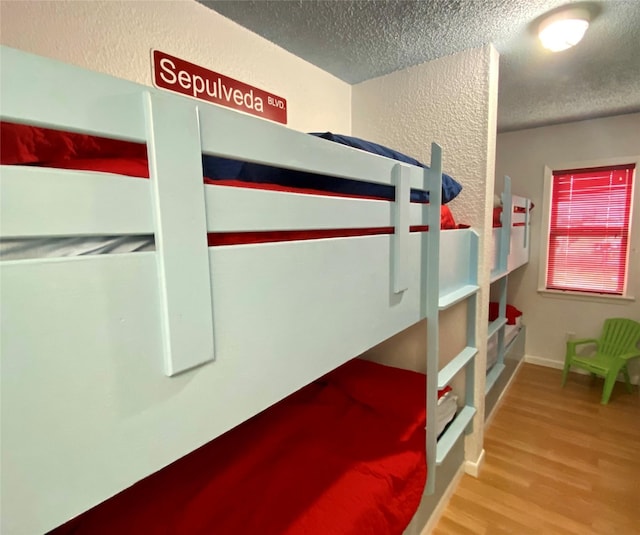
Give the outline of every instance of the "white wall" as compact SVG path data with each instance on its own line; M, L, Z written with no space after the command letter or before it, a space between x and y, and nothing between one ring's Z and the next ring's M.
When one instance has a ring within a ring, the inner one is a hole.
M450 204L458 220L473 225L480 233L479 281L481 288L476 325L479 352L475 386L475 401L478 411L473 433L467 440L466 457L474 462L480 457L483 442L484 396L488 302L488 288L491 259L484 244L491 241L491 209L493 201L498 79L498 54L491 45L438 59L356 85L353 89L352 118L354 135L382 143L407 153L428 164L431 142L435 141L443 147L443 169L464 184L462 194ZM440 356L451 358L465 345L465 309L463 305L441 315ZM384 352L395 355L406 349L414 355L424 349L424 330L416 328L383 345Z
M287 99L289 127L303 131L331 130L348 134L351 129L351 86L192 0L158 1L4 1L0 2L0 42L5 45L152 86L150 50L154 48L255 86Z
M564 358L566 333L573 332L578 337L590 337L598 335L605 318L622 316L640 320L640 172L636 170L630 256L629 293L635 297L635 301L619 301L588 298L551 297L537 292L540 252L540 242L543 195L544 167L570 163L587 162L602 159L640 155L640 114L624 115L505 133L498 135L496 170L497 177L506 174L512 176L514 192L531 198L536 206L532 213L531 246L531 259L528 265L509 277L509 301L524 311L524 321L527 325L526 355L558 367ZM635 362L635 372L640 369Z

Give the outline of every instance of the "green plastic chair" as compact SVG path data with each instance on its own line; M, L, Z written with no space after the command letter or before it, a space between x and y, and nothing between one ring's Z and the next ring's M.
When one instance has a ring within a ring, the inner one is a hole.
M632 389L627 364L630 360L640 357L640 350L637 346L640 339L640 323L630 319L622 318L610 318L605 321L602 336L598 339L583 339L567 341L565 361L562 379L562 386L565 385L569 370L572 366L584 369L605 379L601 403L607 404L617 377L621 371L624 375L627 391L631 393ZM576 347L585 344L595 344L595 353L589 356L577 356Z

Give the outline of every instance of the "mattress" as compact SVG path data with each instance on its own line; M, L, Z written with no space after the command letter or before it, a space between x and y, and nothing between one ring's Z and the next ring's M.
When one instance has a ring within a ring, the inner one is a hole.
M426 478L425 437L426 410L424 405L426 384L425 375L356 359L340 367L222 436L53 531L54 535L109 534L117 533L237 535L241 533L259 533L263 535L402 534L420 503ZM452 410L450 394L442 404Z

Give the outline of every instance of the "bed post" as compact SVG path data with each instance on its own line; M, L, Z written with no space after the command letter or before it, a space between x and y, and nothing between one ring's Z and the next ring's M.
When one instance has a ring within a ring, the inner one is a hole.
M439 263L440 241L440 210L442 194L442 152L441 147L432 142L431 151L430 168L425 171L425 187L429 192L428 232L424 234L427 243L423 253L424 262L426 273L426 285L424 297L427 325L427 393L426 398L427 418L426 441L427 475L426 489L428 494L433 494L435 490L436 464L437 453L436 416L439 353Z
M393 289L394 293L399 293L408 289L409 267L410 212L410 167L400 164L395 164L392 172L393 180L395 187L395 201L393 205L394 215L394 224L395 228L393 238Z
M525 226L523 246L526 250L529 246L530 228L530 223L531 225L530 216L530 212L532 204L530 199L526 199L525 214L525 220L524 222Z
M510 177L505 175L503 192L501 196L502 200L502 204L499 252L498 268L500 272L504 274L497 283L499 290L499 305L498 320L500 324L497 335L498 338L497 343L498 359L494 365L496 370L492 376L486 384L485 396L489 391L505 367L504 360L504 339L505 331L503 318L506 318L507 292L509 264L509 255L511 251L511 235L513 231L513 197L511 191L511 181Z
M147 130L150 179L155 227L155 238L158 273L165 375L172 376L212 360L214 356L213 319L206 217L198 110L197 105L187 100L169 99L163 95L147 92L143 95Z
M504 176L504 189L501 196L502 204L501 221L499 250L498 265L498 272L503 273L508 270L508 259L510 252L510 241L512 228L513 210L513 198L511 192L511 180L509 176Z

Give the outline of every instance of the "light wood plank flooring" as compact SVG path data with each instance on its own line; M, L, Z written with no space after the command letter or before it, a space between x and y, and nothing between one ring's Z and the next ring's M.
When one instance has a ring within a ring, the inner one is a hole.
M561 371L524 363L485 433L486 458L478 480L465 474L434 531L433 535L526 535L530 534L621 535L640 535L640 395L636 386L633 394L627 394L622 383L616 384L609 405L601 406L602 380L571 373L564 389L560 387Z

